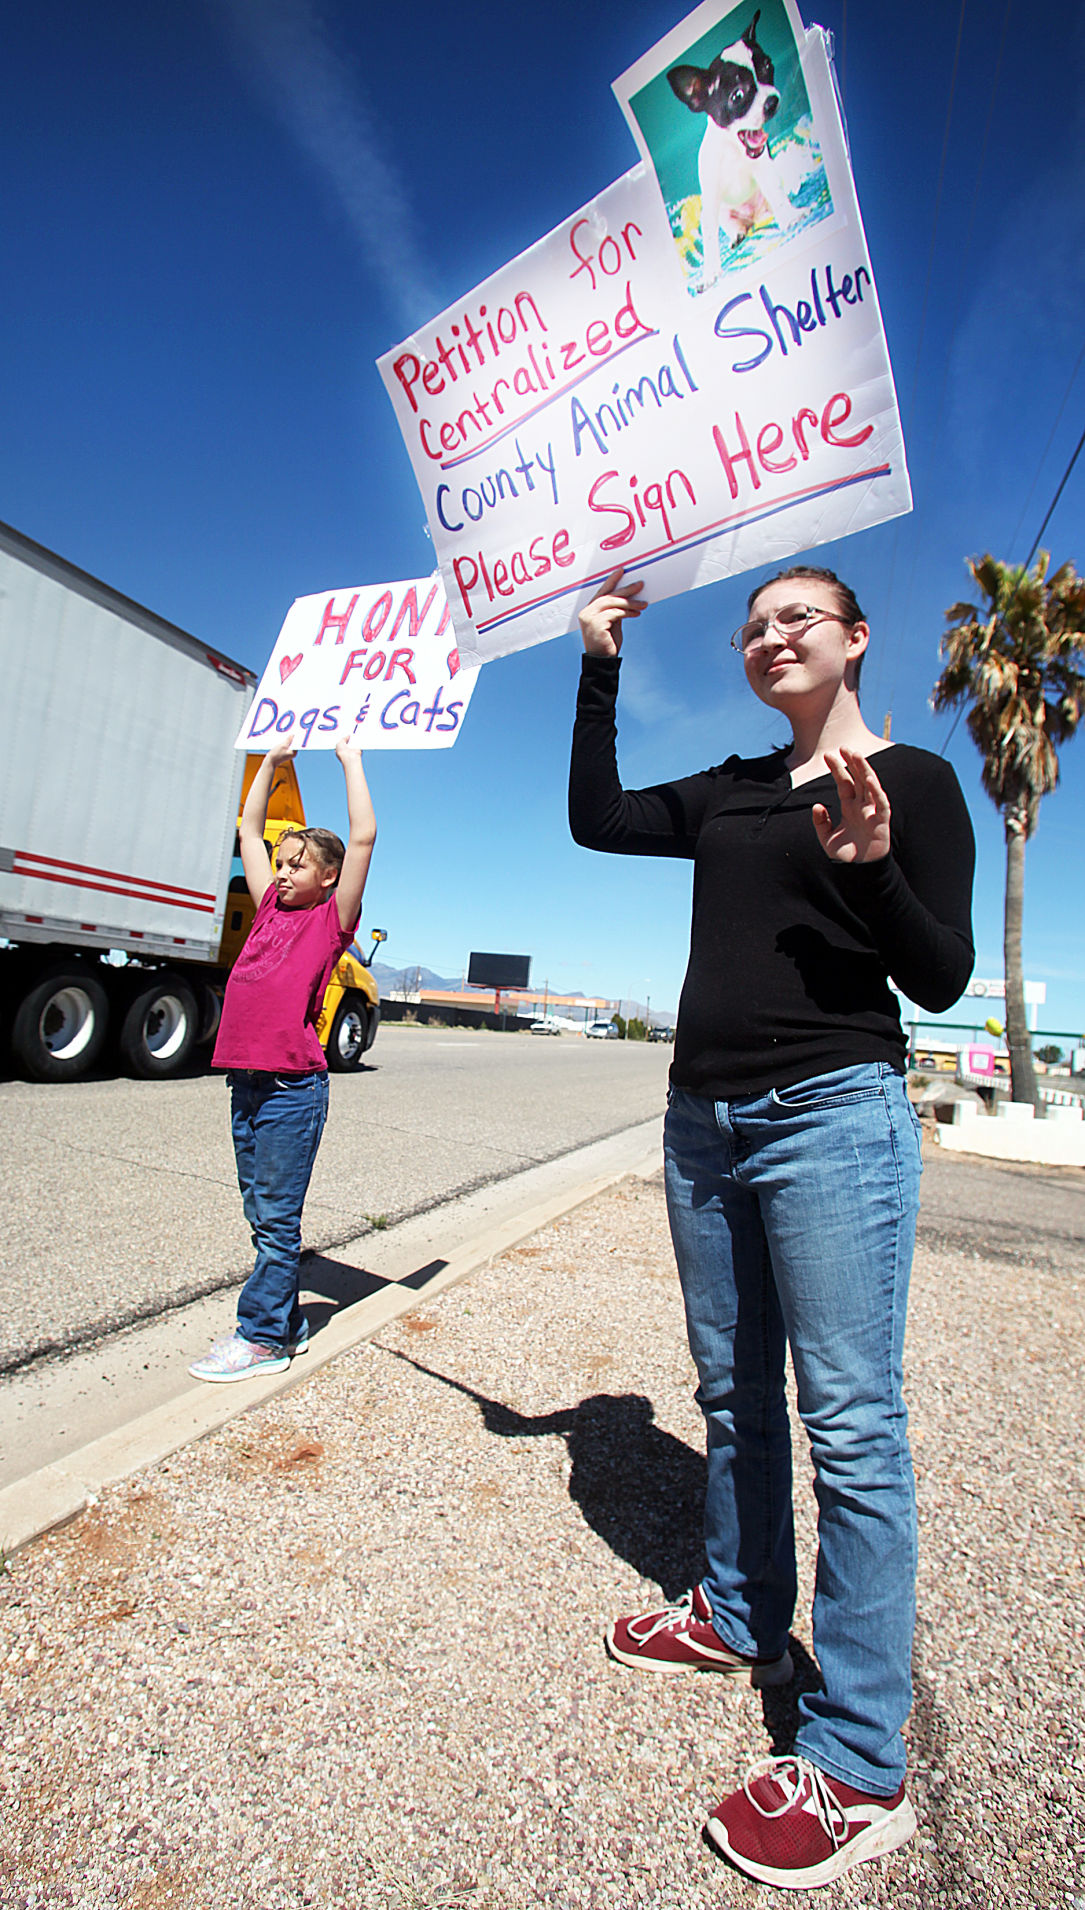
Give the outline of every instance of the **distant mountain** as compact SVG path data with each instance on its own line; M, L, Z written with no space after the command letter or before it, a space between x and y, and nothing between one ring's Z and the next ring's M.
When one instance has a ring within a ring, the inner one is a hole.
M462 976L443 977L423 965L410 965L396 969L384 963L374 962L371 970L382 996L389 997L393 992L414 993L420 989L458 992L462 985ZM645 1005L624 998L621 1004L621 1011L628 1019L645 1017ZM653 1008L650 1018L655 1025L672 1026L674 1021L673 1011ZM551 997L561 995L564 991L556 986L549 990ZM483 999L489 991L478 991Z
M372 973L377 982L382 995L390 995L392 991L413 992L422 989L442 991L459 990L461 986L461 977L445 978L424 966L416 965L395 969L386 964L373 962Z

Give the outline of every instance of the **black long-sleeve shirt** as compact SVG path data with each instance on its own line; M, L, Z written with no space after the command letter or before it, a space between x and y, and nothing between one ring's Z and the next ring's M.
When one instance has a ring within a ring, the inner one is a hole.
M891 979L908 999L934 1013L950 1008L964 990L974 964L970 914L975 839L953 768L928 751L897 744L877 752L875 769L891 805L891 854L868 864L842 864L824 854L811 821L812 806L822 802L839 821L836 785L828 773L793 789L782 749L754 759L729 758L718 767L639 791L623 790L617 769L615 708L620 659L584 657L571 762L569 809L573 837L585 847L621 853L693 859L694 877L690 956L679 1008L671 1081L685 1090L722 1100L758 1093L850 1065L881 1060L904 1072L906 1047Z

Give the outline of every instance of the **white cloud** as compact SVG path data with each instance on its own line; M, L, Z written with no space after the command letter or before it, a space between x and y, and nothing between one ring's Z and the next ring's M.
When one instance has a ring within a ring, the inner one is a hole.
M221 0L215 14L223 20L242 74L263 96L337 201L367 265L406 330L432 315L441 303L431 288L422 242L403 182L382 149L380 135L360 97L347 61L334 50L311 0Z

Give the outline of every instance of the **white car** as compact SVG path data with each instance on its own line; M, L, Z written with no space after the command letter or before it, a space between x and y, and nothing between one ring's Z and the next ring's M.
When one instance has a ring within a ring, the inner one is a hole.
M534 1020L529 1027L529 1033L540 1035L560 1035L563 1031L560 1023L548 1018Z
M597 1020L586 1025L584 1034L589 1038L612 1039L618 1038L618 1029L612 1021Z

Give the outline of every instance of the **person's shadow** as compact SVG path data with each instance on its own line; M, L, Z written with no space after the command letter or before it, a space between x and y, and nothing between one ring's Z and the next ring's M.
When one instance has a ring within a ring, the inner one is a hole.
M641 1576L659 1583L665 1602L674 1602L703 1577L705 1564L702 1537L707 1468L704 1456L655 1424L652 1402L641 1394L592 1395L572 1407L534 1417L522 1414L390 1347L382 1350L475 1402L488 1432L500 1437L562 1436L572 1461L568 1492L589 1526ZM765 1687L760 1692L764 1721L775 1753L789 1749L798 1724L797 1702L802 1693L822 1685L817 1665L794 1635L789 1642L796 1675L787 1687Z
M384 1350L476 1402L487 1430L499 1437L562 1436L572 1461L568 1492L589 1526L642 1576L659 1583L668 1602L678 1597L703 1574L702 1532L706 1475L705 1457L654 1424L654 1408L643 1395L593 1395L566 1409L533 1417L520 1413L392 1349Z

